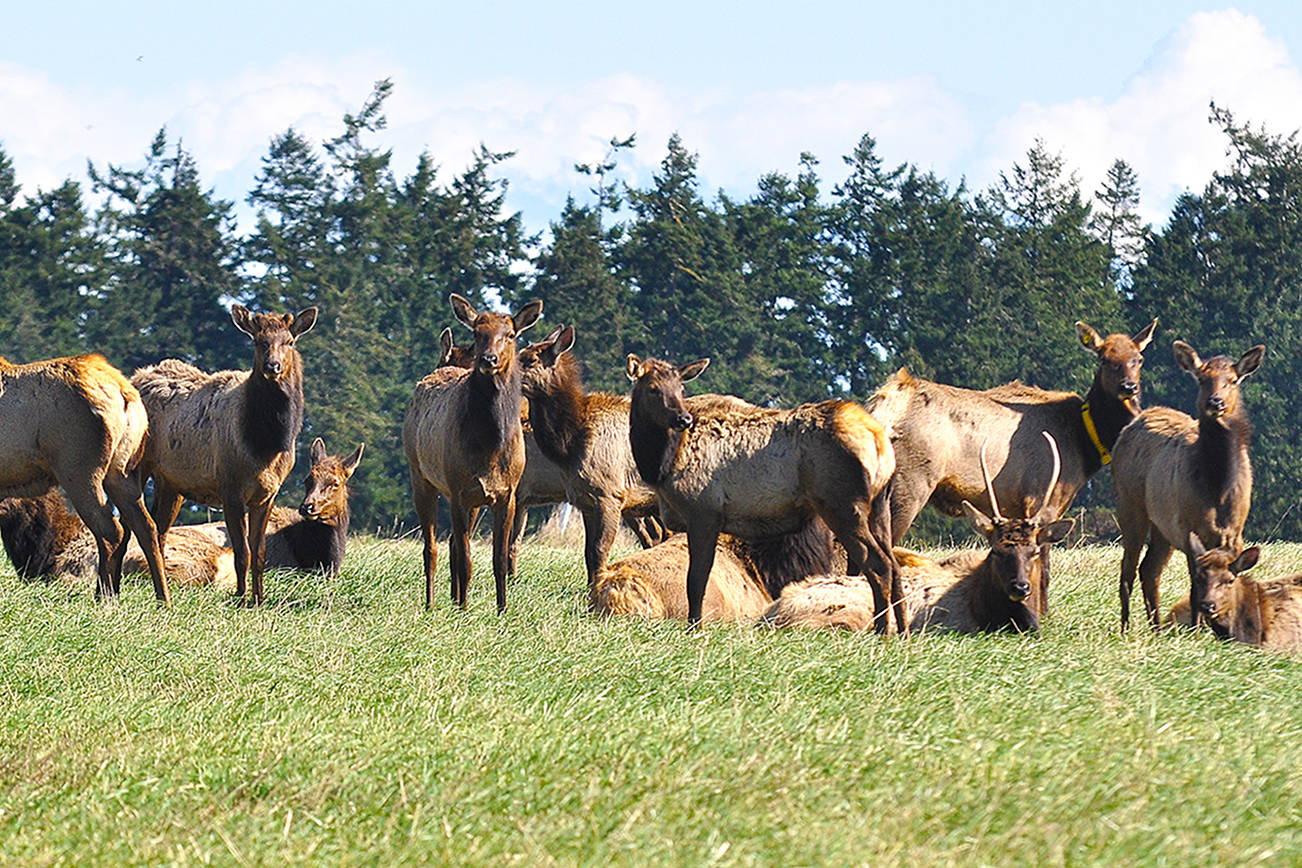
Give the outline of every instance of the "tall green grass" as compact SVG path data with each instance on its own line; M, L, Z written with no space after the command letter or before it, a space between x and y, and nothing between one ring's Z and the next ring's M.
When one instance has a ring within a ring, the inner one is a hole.
M453 611L443 588L437 611L424 613L415 544L355 539L343 574L330 579L269 574L267 607L250 612L206 590L180 590L172 611L157 611L145 584L134 582L114 605L0 574L0 858L15 864L361 864L438 863L603 864L1230 863L1302 862L1302 663L1200 635L1117 630L1117 548L1056 551L1052 612L1040 636L915 637L905 640L823 633L772 633L734 624L690 633L680 625L592 619L585 612L581 552L526 545L504 617L494 612L487 552L477 549L469 612ZM1270 545L1258 576L1299 569L1302 546ZM1173 563L1165 578L1168 605L1188 588L1183 563Z

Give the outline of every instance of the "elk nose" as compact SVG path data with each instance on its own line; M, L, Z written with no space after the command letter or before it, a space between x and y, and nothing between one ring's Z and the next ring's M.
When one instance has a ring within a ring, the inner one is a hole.
M692 415L688 412L683 412L678 414L675 421L676 427L683 429L687 429L691 427L694 421Z
M1208 399L1208 409L1217 414L1223 413L1226 407L1225 399L1220 396L1213 396Z
M499 356L495 353L485 353L480 357L481 365L488 368L497 368L499 361Z
M265 370L273 376L278 376L282 369L282 365L280 361L272 359L268 359L264 364Z
M1011 584L1012 597L1017 600L1023 599L1030 594L1030 586L1029 582L1023 581L1016 581Z
M1120 393L1125 396L1130 397L1134 396L1138 391L1138 382L1128 380L1121 383L1118 388Z
M1208 599L1203 599L1199 607L1202 612L1207 615L1213 615L1216 607L1212 601Z
M300 505L298 512L305 518L312 518L316 512L316 508L315 504L305 502Z

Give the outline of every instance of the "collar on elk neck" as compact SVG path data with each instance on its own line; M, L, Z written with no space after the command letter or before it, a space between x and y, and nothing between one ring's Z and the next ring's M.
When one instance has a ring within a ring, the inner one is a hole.
M1112 459L1111 453L1101 440L1095 423L1090 411L1090 401L1085 401L1082 405L1081 411L1083 424L1090 439L1098 453L1102 465L1106 466L1110 464Z

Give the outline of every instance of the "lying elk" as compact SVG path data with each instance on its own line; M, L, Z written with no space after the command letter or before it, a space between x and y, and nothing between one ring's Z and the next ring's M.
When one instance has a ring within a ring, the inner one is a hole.
M162 544L184 498L222 507L235 561L237 595L243 599L251 572L251 603L263 602L264 538L272 502L295 461L295 443L301 427L303 412L302 360L294 345L317 321L317 308L311 307L295 315L254 314L238 304L230 311L235 326L250 337L255 349L252 370L209 373L173 358L137 371L132 378L148 409L151 432L141 470L155 481L153 514Z
M1112 460L1111 451L1120 432L1139 412L1142 353L1149 344L1157 323L1156 319L1136 335L1113 334L1105 338L1084 322L1075 323L1079 342L1099 360L1094 379L1083 401L1076 393L1047 391L1016 382L981 391L964 389L915 378L902 369L890 378L865 405L889 431L898 458L891 499L892 542L897 545L927 502L949 516L961 516L964 499L984 510L992 509L975 458L984 439L990 440L995 492L1006 503L1020 502L1043 489L1043 464L1032 459L1040 431L1050 431L1063 450L1063 466L1056 490L1044 507L1053 516L1061 515L1091 476ZM1047 547L1041 606L1046 610L1049 578Z
M538 300L527 304L513 316L489 312L476 312L467 300L453 293L450 298L456 319L474 331L474 368L440 367L419 382L407 411L403 428L403 446L409 465L414 501L422 532L426 607L433 608L437 550L434 536L438 494L447 498L451 507L452 531L450 546L451 599L465 608L470 578L469 531L479 508L487 504L493 511L493 563L498 611L505 610L510 537L516 510L516 488L523 472L525 456L520 411L522 392L516 348L517 336L537 322L543 306Z
M1043 432L1052 456L1052 472L1038 508L1029 519L1003 516L986 463L984 444L980 458L986 490L993 509L989 516L966 500L961 506L974 527L988 539L989 552L964 552L937 563L901 548L896 550L910 631L941 630L964 633L1011 631L1032 633L1038 629L1042 611L1040 589L1042 584L1045 547L1064 538L1073 526L1072 519L1056 519L1050 504L1062 465L1056 443L1048 432ZM789 585L761 620L774 627L835 627L862 631L874 625L875 612L871 587L859 577L822 576ZM1025 512L1031 513L1034 505L1028 502Z
M0 501L0 539L19 577L24 581L51 580L76 585L91 582L97 571L97 544L90 530L77 515L69 510L59 492L52 490L37 498L10 498ZM165 571L170 578L169 585L213 585L233 591L235 579L232 552L200 527L178 527L173 530L164 560ZM139 573L148 570L147 557L136 540L132 538L121 567L123 573Z
M1147 409L1121 433L1114 451L1113 473L1123 550L1119 590L1123 631L1129 624L1129 603L1137 568L1149 620L1155 629L1159 626L1159 578L1175 547L1185 552L1191 579L1190 600L1196 623L1202 598L1195 557L1187 542L1192 531L1207 545L1242 549L1242 532L1250 507L1252 476L1249 454L1250 426L1239 396L1240 381L1258 369L1264 356L1265 346L1253 346L1236 363L1222 355L1203 361L1189 343L1174 341L1176 363L1198 381L1197 420L1170 408ZM1147 540L1147 552L1139 559Z
M1269 649L1294 653L1302 651L1302 572L1260 582L1245 574L1256 564L1260 555L1260 547L1254 546L1241 551L1223 547L1206 550L1197 535L1191 533L1188 543L1197 565L1199 583L1204 592L1200 610L1218 636ZM1171 621L1187 626L1192 624L1190 603L1185 599L1171 611Z
M816 519L797 532L770 539L748 541L721 533L702 605L701 621L730 620L752 621L764 612L787 583L844 567L843 557L839 564L831 533L823 522ZM662 543L601 568L593 594L595 611L602 615L635 615L654 620L688 618L688 605L683 578L690 564L687 541L681 533Z
M139 393L126 378L100 355L94 354L17 365L0 358L0 497L38 497L59 484L94 537L97 554L97 595L108 598L119 593L124 534L112 510L116 507L127 530L141 541L158 601L170 605L170 595L155 527L145 511L137 470L149 423Z
M743 404L713 404L692 412L684 399L683 384L699 375L710 361L706 358L678 367L659 360L628 355L627 374L633 382L629 434L633 457L642 479L654 487L668 513L685 522L690 552L686 584L689 624L698 624L720 532L748 539L775 537L804 527L817 514L846 549L850 572L871 569L878 614L884 614L899 598L899 579L890 545L889 515L885 511L889 479L895 468L895 458L884 428L859 404L832 400L780 411ZM905 631L902 607L896 607L897 626Z

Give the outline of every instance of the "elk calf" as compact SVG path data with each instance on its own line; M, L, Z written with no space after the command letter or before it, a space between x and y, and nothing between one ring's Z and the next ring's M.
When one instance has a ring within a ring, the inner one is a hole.
M1204 361L1188 343L1174 341L1176 362L1198 382L1197 419L1167 407L1146 409L1119 436L1114 453L1113 470L1118 522L1124 547L1119 586L1122 630L1128 627L1130 598L1137 569L1148 616L1154 630L1159 626L1159 578L1175 547L1185 552L1191 579L1191 599L1195 622L1199 617L1202 596L1195 557L1186 543L1193 532L1207 545L1242 548L1242 532L1250 506L1252 477L1249 453L1250 427L1239 397L1239 383L1260 367L1265 346L1252 347L1236 363L1221 355ZM1140 562L1146 541L1148 550Z
M721 531L747 539L776 537L804 527L817 514L846 549L851 573L870 568L879 612L884 613L898 597L899 579L891 549L885 492L896 462L883 427L858 404L831 400L784 411L732 403L717 403L692 411L684 398L683 385L706 369L708 358L678 367L663 361L628 356L626 373L633 382L629 434L632 453L641 478L655 488L669 516L678 516L686 526L690 559L686 580L690 624L700 623L704 595ZM899 629L906 630L902 608L895 608Z
M239 304L231 309L232 322L253 341L254 357L251 371L206 372L173 358L137 371L132 379L148 408L150 432L141 470L155 481L153 516L163 543L184 499L222 507L235 561L237 596L245 597L247 578L251 575L251 603L263 602L264 540L271 504L295 461L295 442L301 428L303 412L302 361L294 344L317 322L315 306L294 315L253 314Z
M1059 453L1052 435L1043 432L1052 452L1052 472L1038 509L1026 503L1030 518L1007 518L1001 513L982 449L981 464L992 511L990 517L965 500L961 506L974 527L985 536L990 547L987 553L964 552L937 563L901 548L894 551L900 567L904 606L911 631L940 630L967 633L1007 631L1035 632L1043 614L1040 591L1044 567L1043 549L1065 537L1073 525L1072 519L1055 519L1051 497L1060 471ZM820 576L788 586L762 619L762 623L777 627L833 627L857 631L874 627L875 609L871 585L858 577Z

